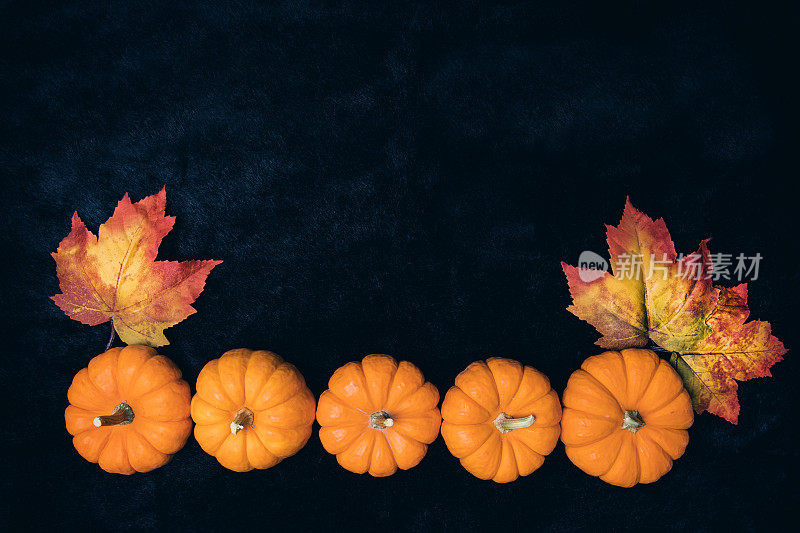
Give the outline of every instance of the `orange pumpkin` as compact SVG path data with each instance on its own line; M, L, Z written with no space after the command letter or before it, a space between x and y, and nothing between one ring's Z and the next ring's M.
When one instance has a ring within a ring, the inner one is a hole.
M190 390L174 363L149 347L133 345L113 348L93 358L74 378L67 394L70 405L65 410L66 429L74 436L73 443L78 453L88 461L98 463L103 470L113 473L130 474L137 472L147 472L164 465L185 443L191 430L189 411Z
M441 419L438 407L439 393L435 386L425 380L419 369L408 361L397 362L389 355L368 355L360 362L351 362L337 369L329 380L329 388L320 396L316 419L321 426L319 436L324 448L336 457L340 465L348 470L359 474L367 472L376 477L390 476L399 468L405 470L416 466L426 454L428 446L438 435Z
M630 487L638 483L652 483L671 470L673 460L682 456L688 443L688 428L692 425L694 416L690 398L675 370L652 351L644 349L625 349L620 352L609 351L588 358L571 376L563 396L564 412L562 423L562 440L571 461L586 473L596 476L613 485Z
M455 384L447 393L442 405L442 436L449 450L471 474L481 479L504 483L530 474L543 464L545 456L555 448L560 431L561 408L557 393L553 390L547 377L533 368L505 358L490 358L486 362L480 361L472 363L456 377Z
M191 401L191 415L196 424L194 434L202 449L217 459L223 467L239 472L270 468L285 458L294 455L304 446L311 434L315 408L315 399L298 370L275 354L267 351L254 351L247 349L236 349L225 352L219 359L211 360L200 372L197 382L197 392Z

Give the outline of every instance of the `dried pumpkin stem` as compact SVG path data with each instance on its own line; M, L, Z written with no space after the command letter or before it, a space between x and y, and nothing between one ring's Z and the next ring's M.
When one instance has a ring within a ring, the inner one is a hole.
M394 422L390 415L384 411L376 411L370 415L369 424L371 428L376 429L386 429L392 426Z
M635 433L640 429L645 426L645 422L637 410L626 410L624 414L624 420L623 418L622 428L630 431L633 433Z
M253 426L254 420L254 415L252 411L245 407L244 407L238 411L236 416L234 420L230 425L231 433L235 435L242 429Z
M97 417L93 420L93 424L95 427L130 424L134 418L134 411L130 406L123 402L116 406L111 415Z
M534 424L535 418L532 414L523 418L513 418L505 413L500 413L494 421L495 427L502 433L507 433L515 429L524 429Z

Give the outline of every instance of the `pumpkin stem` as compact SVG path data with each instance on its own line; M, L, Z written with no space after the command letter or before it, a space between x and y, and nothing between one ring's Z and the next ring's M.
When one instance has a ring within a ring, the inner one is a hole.
M371 428L381 430L386 429L392 426L394 422L390 415L384 411L376 411L370 415L369 424Z
M105 416L98 416L93 420L93 424L95 427L130 424L134 418L134 411L130 406L123 402L116 406L111 415Z
M235 435L242 429L246 427L252 427L254 420L254 415L252 411L245 407L243 407L238 411L236 416L234 420L230 425L231 433Z
M535 418L532 414L523 418L512 418L511 416L501 412L494 421L495 427L502 433L507 433L515 429L524 429L534 424Z
M637 410L626 410L624 414L624 420L623 418L622 428L630 431L633 433L635 433L640 429L645 426L645 422Z

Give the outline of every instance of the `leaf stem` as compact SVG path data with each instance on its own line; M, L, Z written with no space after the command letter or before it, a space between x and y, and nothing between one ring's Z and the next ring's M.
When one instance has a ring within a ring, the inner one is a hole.
M673 353L673 351L661 347L656 344L651 340L645 348L653 351L659 354L669 354Z
M105 349L106 351L109 350L114 340L115 336L115 332L114 321L112 317L110 321L111 325L111 331L109 339L107 345Z

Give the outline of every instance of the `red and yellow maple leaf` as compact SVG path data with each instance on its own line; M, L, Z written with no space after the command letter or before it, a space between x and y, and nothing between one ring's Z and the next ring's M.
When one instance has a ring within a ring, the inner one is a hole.
M206 279L212 268L222 262L217 260L155 261L162 239L173 227L175 217L165 216L166 193L163 189L158 193L132 204L127 193L118 204L112 216L99 227L98 237L89 231L76 213L73 214L71 233L59 243L57 252L52 254L56 264L61 293L51 297L68 316L87 325L97 325L111 320L118 335L126 344L145 344L159 347L168 344L164 329L173 326L195 312L191 305L203 290Z
M678 258L672 241L663 219L653 220L636 209L627 200L620 225L606 227L612 266L612 273L583 269L562 263L573 301L567 310L594 326L603 335L596 343L604 348L617 349L653 343L671 353L670 361L680 374L698 412L708 411L734 423L738 423L737 381L770 375L769 368L781 359L786 350L781 342L771 334L769 322L746 321L749 314L746 283L732 288L714 286L711 280L713 265L705 239L694 253Z

